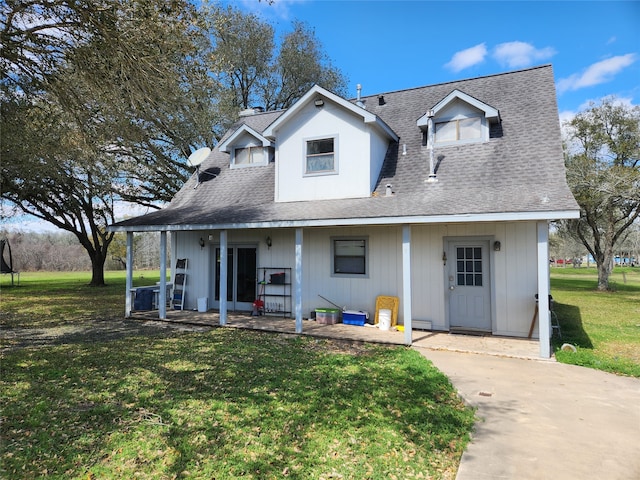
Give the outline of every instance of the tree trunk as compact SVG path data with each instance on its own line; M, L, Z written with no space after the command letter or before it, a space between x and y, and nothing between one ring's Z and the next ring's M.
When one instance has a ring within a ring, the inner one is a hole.
M605 245L605 250L600 258L597 259L598 281L597 291L609 291L609 277L612 271L613 267L613 248Z
M102 254L102 249L98 248L90 255L92 266L92 278L89 286L105 286L104 273L104 267L106 260L106 255Z

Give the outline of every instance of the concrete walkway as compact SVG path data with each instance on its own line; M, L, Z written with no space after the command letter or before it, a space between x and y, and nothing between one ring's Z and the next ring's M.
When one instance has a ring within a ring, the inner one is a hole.
M640 478L640 380L618 376L586 368L547 361L520 359L415 347L450 379L467 403L477 408L478 421L471 442L463 455L456 480L513 479L521 480L568 479L631 480Z

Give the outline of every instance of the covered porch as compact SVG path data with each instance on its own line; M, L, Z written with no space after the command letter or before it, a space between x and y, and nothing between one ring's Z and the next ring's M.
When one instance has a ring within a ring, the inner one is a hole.
M295 319L269 316L256 316L228 311L226 323L223 328L237 328L287 334L298 334L312 337L353 342L362 342L391 345L406 345L405 332L392 330L384 331L372 326L362 327L342 324L324 325L312 320L304 320L304 327L302 333L297 333ZM540 360L538 340L488 335L472 335L414 329L411 334L413 347L508 357ZM220 313L212 310L206 312L170 310L163 321L174 325L213 328L220 327ZM131 317L143 321L159 321L157 311L133 312Z
M379 341L384 337L384 343L392 343L412 345L424 336L419 329L414 333L412 324L415 317L413 307L415 300L412 283L415 279L412 275L412 231L420 227L402 223L398 228L396 248L398 255L399 295L404 328L404 332L372 332L365 334L376 336L371 341ZM546 221L538 221L533 224L535 239L537 272L534 270L537 288L530 288L534 292L538 292L540 300L538 307L539 338L536 342L538 352L536 358L551 358L550 338L549 305L547 301L549 290L548 235L548 225ZM290 291L292 321L274 319L270 323L274 329L277 321L286 326L284 331L300 334L313 327L321 329L313 335L326 334L327 327L305 320L303 316L303 262L303 227L290 228L292 238L288 253L292 260ZM215 295L219 298L218 314L210 320L212 325L226 326L238 320L232 312L236 309L227 299L228 276L233 269L227 254L230 248L227 229L223 229L214 234L199 227L195 232L201 232L199 246L188 245L192 250L185 257L196 256L198 251L205 252L204 248L207 244L204 238L216 243L219 252L218 279L219 292ZM167 229L160 231L160 281L157 286L158 293L157 304L159 308L154 317L164 321L177 312L167 309ZM133 244L133 231L127 231L127 291L131 292L132 284ZM247 317L238 325L247 328L257 328L264 325L264 320L247 327L249 322L255 322L256 318ZM209 285L206 276L211 267L205 267L201 272L200 285ZM131 300L128 295L125 310L126 317L133 313ZM493 332L499 340L505 332L493 328ZM351 330L349 326L334 327L337 336L344 335L337 329L344 328ZM439 254L433 257L446 264L446 258ZM505 324L508 317L503 311L503 317ZM457 341L462 336L452 335ZM442 325L436 329L443 330Z

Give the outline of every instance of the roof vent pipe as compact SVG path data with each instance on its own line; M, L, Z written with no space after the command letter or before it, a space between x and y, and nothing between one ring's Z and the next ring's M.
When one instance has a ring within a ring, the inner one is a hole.
M392 185L390 184L386 184L386 187L385 196L389 197L392 196Z
M362 86L361 84L357 84L356 86L357 92L357 99L356 104L361 107L364 108L365 108L365 106L363 102L361 100L361 94Z
M428 121L427 130L428 128L427 148L429 151L429 176L427 182L434 183L432 182L437 182L435 171L434 152L434 140L435 136L433 120L434 112L430 108L427 112Z

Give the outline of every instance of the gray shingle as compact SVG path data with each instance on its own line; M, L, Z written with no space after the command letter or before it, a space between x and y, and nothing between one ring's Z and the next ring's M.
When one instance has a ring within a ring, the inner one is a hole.
M215 149L201 168L216 173L216 178L202 174L203 182L194 190L195 178L191 178L166 209L115 224L130 229L137 226L167 225L171 227L266 222L408 216L436 216L462 214L508 213L579 210L566 184L552 66L548 65L519 71L393 92L384 93L385 105L378 105L378 95L362 97L367 109L388 124L400 138L399 143L390 144L374 195L370 198L281 203L274 203L275 165L238 169L229 169L229 155ZM455 89L459 90L499 110L502 122L499 128L492 129L492 139L485 143L437 148L434 155L438 160L437 183L425 184L429 171L429 156L416 121L429 109ZM278 111L243 117L230 132L244 123L260 133L284 112ZM392 184L395 195L391 198L384 198L385 184ZM407 154L401 155L405 143Z

